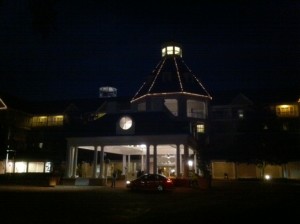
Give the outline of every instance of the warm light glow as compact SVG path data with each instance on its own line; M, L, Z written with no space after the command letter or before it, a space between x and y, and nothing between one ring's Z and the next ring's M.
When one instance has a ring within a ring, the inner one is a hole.
M271 176L267 174L263 177L267 180L270 180L271 178Z
M204 124L197 124L196 129L197 127L197 133L204 133L205 132L205 128Z
M59 126L63 125L64 116L62 115L55 115L51 116L36 116L32 118L32 125L33 127L46 126Z
M27 163L23 161L19 161L21 162L15 162L15 173L23 173L27 172Z
M52 166L51 162L46 162L45 165L45 173L50 173L51 172Z
M298 106L296 105L289 105L286 104L282 105L277 105L276 108L276 115L279 117L295 117L299 116Z
M162 49L162 57L166 56L167 55L177 55L181 57L182 56L182 52L181 48L177 46L174 46L170 45L172 46L167 46L163 48Z
M193 166L193 162L194 161L190 160L188 162L189 167L192 167Z
M44 162L29 162L28 165L28 173L43 173L44 171Z

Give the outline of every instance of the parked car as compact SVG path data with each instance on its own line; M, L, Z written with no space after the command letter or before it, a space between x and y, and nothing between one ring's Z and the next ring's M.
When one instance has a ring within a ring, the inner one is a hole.
M138 190L157 191L168 191L173 190L175 186L173 180L163 175L159 174L143 174L143 175L133 180L129 181L126 182L126 187L132 190Z

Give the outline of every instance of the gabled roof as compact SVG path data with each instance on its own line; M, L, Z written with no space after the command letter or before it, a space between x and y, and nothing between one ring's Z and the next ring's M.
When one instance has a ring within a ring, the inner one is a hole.
M210 94L207 91L198 78L194 75L189 67L185 63L182 58L182 52L180 47L175 43L168 43L163 45L162 54L163 54L162 58L151 74L143 84L136 94L131 101L133 101L139 98L147 95L164 94L174 94L178 93L183 94L187 93L201 96L211 98ZM164 52L164 48L170 48L169 54ZM175 48L179 50L173 52L172 49L176 49Z

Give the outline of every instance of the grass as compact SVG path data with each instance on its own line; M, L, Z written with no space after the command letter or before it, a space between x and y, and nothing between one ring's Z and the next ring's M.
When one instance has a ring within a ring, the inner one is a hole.
M174 192L167 193L151 192L130 192L127 188L93 187L60 187L14 187L4 186L0 187L1 208L1 217L13 223L19 222L26 223L100 223L104 222L117 223L190 223L200 223L204 221L212 223L227 222L241 223L246 222L266 222L283 220L288 221L297 218L300 200L300 186L297 182L292 183L249 181L213 181L212 188L207 190L203 190L196 188L176 188Z

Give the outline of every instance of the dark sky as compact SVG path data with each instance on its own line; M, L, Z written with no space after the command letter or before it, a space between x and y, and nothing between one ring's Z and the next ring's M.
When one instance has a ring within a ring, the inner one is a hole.
M218 91L242 89L266 92L294 92L299 94L300 84L300 1L223 1L172 1L168 4L162 1L131 1L63 0L1 0L0 5L0 90L28 99L38 100L45 99L93 98L98 97L99 87L109 85L117 88L119 96L133 96L150 73L161 59L161 44L171 40L183 44L183 59L193 72L203 83L210 93Z

